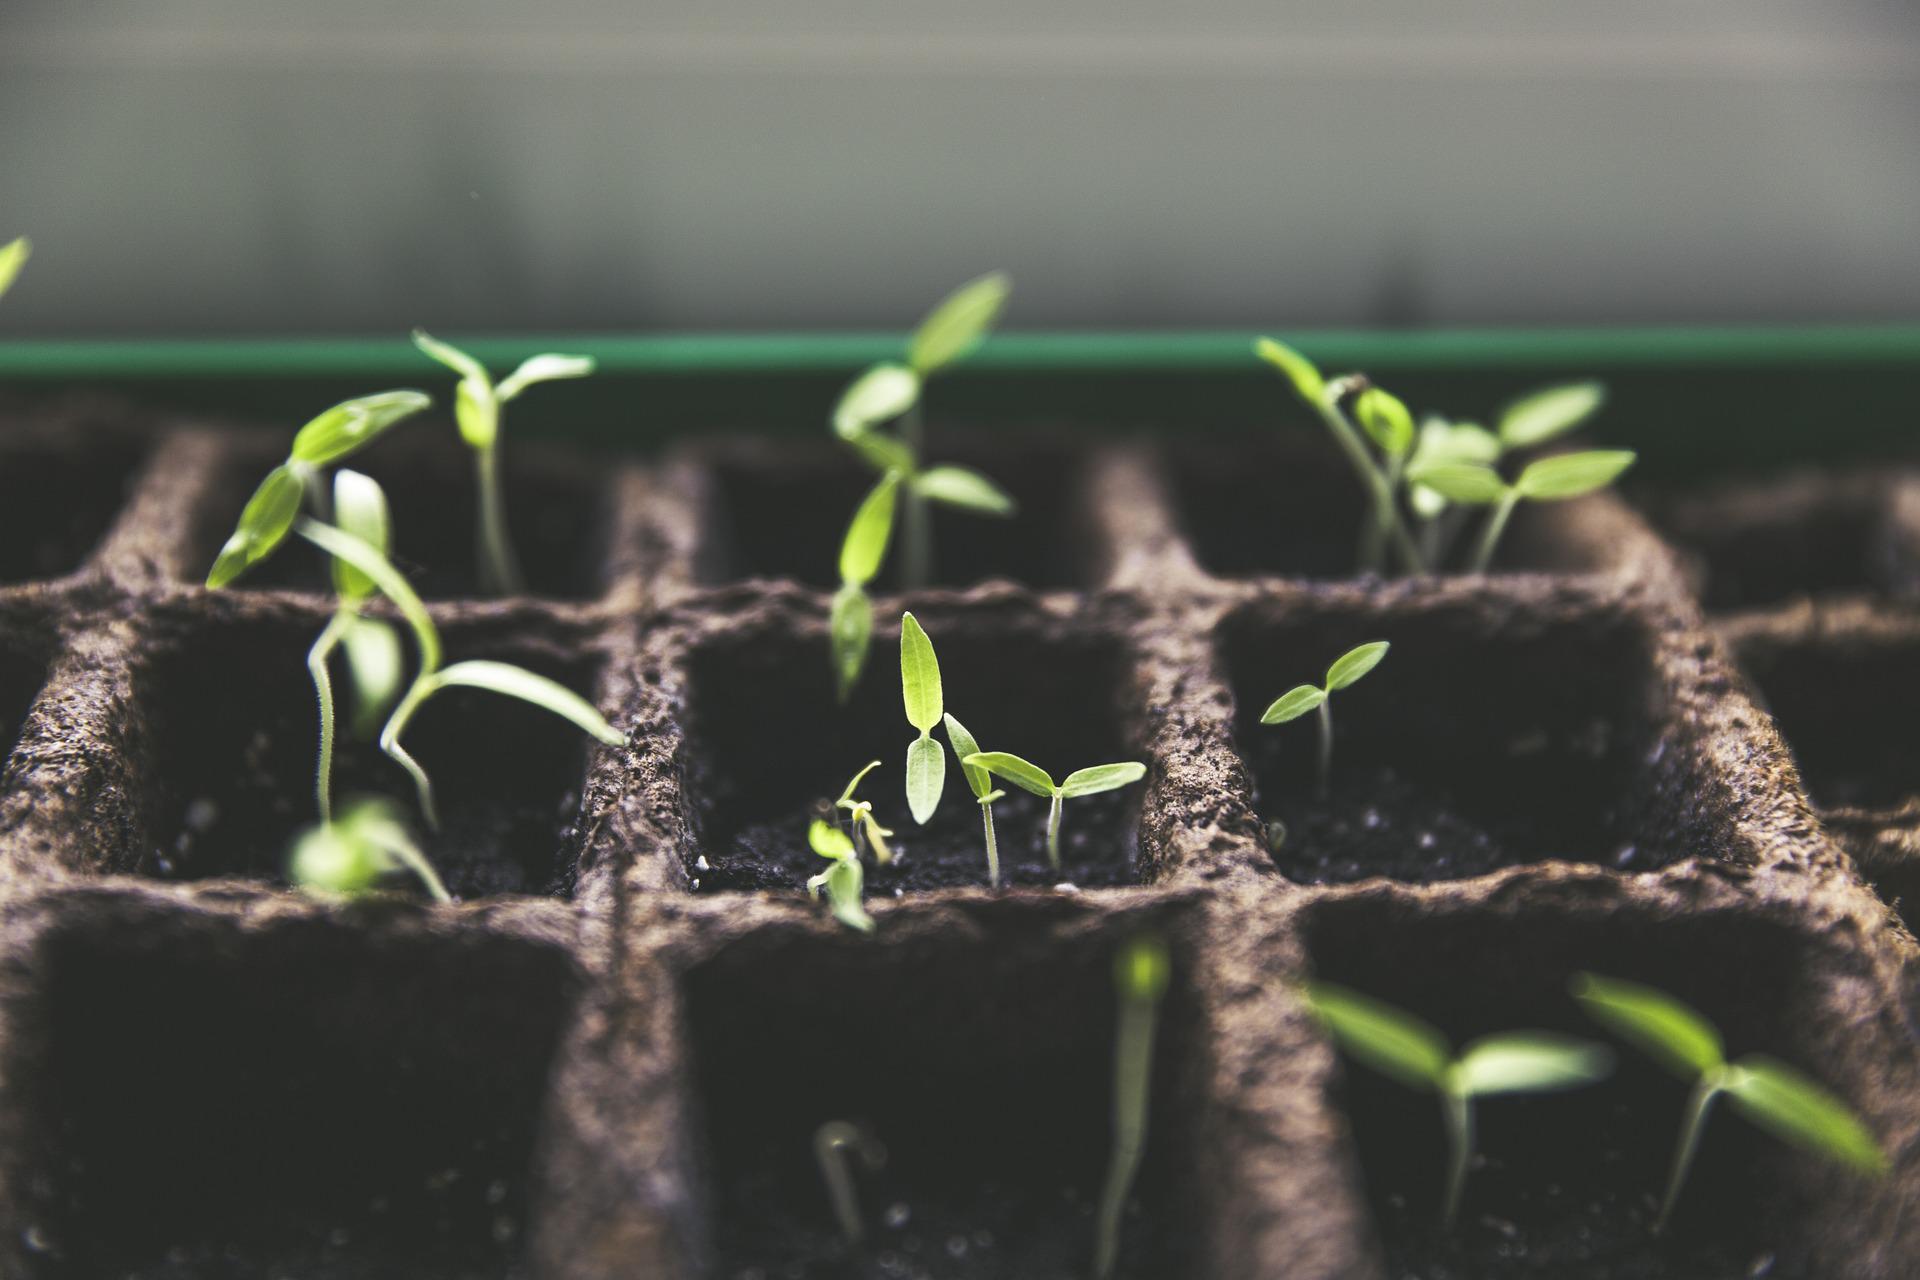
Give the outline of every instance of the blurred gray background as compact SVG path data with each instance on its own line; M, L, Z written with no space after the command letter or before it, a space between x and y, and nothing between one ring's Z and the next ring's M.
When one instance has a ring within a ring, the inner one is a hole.
M38 253L0 317L9 335L396 332L419 322L452 331L900 328L961 278L1002 265L1017 279L1009 328L1889 319L1920 317L1920 6L1855 0L1367 0L923 4L565 0L539 5L499 0L0 0L0 238L32 233Z

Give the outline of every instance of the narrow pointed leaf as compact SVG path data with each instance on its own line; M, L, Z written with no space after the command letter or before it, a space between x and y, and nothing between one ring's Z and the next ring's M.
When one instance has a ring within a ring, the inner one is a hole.
M1571 991L1592 1018L1689 1081L1720 1068L1724 1063L1723 1043L1717 1030L1695 1010L1664 992L1641 984L1585 973L1575 976Z
M1394 458L1408 453L1414 444L1415 430L1411 413L1403 402L1391 393L1379 387L1369 387L1358 396L1354 406L1356 418L1363 429L1384 454Z
M357 537L312 519L301 519L296 526L299 534L334 557L346 560L370 578L406 619L419 645L422 671L431 673L438 668L441 656L439 633L424 604L402 574L378 551Z
M903 615L901 629L901 671L904 708L908 722L925 735L940 723L944 711L940 669L930 638L909 611Z
M334 520L337 527L365 542L383 555L390 555L390 531L388 507L383 490L372 478L357 472L343 469L334 476ZM335 557L332 563L336 591L345 601L356 602L371 596L377 588L372 580L348 562Z
M1314 981L1304 989L1309 1006L1343 1049L1361 1062L1411 1087L1437 1091L1450 1062L1449 1045L1437 1030L1419 1018L1338 984Z
M558 682L541 675L507 663L485 660L470 660L453 664L439 671L433 678L438 687L456 686L476 688L518 699L561 716L607 745L622 745L626 737L610 725L587 700Z
M979 753L979 746L970 732L949 712L944 717L948 740L956 759L962 762L963 774L977 800L986 797L992 790L991 774L981 766L964 764L969 757Z
M1784 1140L1868 1172L1883 1173L1888 1161L1875 1140L1852 1110L1826 1089L1782 1062L1755 1053L1739 1060L1724 1086L1734 1105L1754 1122Z
M840 700L844 702L861 675L870 646L872 627L872 605L865 592L856 584L846 582L836 593L832 602L829 625L831 659Z
M0 296L4 296L15 282L31 254L31 244L27 237L22 236L0 247Z
M1325 688L1330 691L1349 687L1373 670L1385 657L1390 647L1389 641L1374 641L1357 646L1335 660L1327 672Z
M1016 507L1012 499L985 476L965 468L945 465L930 468L918 474L912 481L913 488L921 496L931 500L989 515L1004 516L1012 514Z
M1275 700L1263 714L1261 720L1263 724L1279 724L1294 720L1316 709L1326 701L1327 694L1321 687L1303 684L1293 688Z
M916 739L909 745L906 768L906 796L910 812L917 823L924 825L934 815L944 790L946 755L940 744L929 736Z
M1535 501L1554 501L1575 498L1608 486L1636 460L1633 451L1581 451L1544 458L1530 464L1521 472L1515 486L1523 497Z
M1004 752L984 752L963 759L963 764L969 764L986 769L990 773L1033 794L1050 798L1055 790L1051 777L1043 770L1018 756Z
M856 773L848 782L836 802L836 806L849 806L853 800L856 789L865 777L873 770L881 766L882 761L876 759L870 762Z
M833 423L836 433L844 439L851 439L897 417L912 407L919 395L920 379L912 370L895 364L881 364L869 369L847 387L833 411Z
M841 924L858 932L871 933L876 924L863 907L864 871L858 859L849 858L836 862L827 872L826 884L832 911Z
M1075 771L1066 776L1059 785L1060 794L1069 798L1095 794L1117 789L1139 781L1147 774L1146 765L1136 762L1124 762L1094 766Z
M883 474L890 472L909 474L914 470L917 461L913 450L899 440L878 430L869 430L847 437L845 442L875 470Z
M1539 445L1573 430L1600 408L1605 398L1604 388L1597 382L1583 382L1545 388L1521 397L1505 408L1498 425L1499 439L1507 449L1522 449Z
M1467 1047L1453 1068L1455 1085L1470 1096L1520 1092L1550 1092L1588 1085L1611 1073L1613 1054L1605 1045L1546 1032L1516 1032L1486 1037Z
M304 493L304 483L293 466L281 465L268 474L246 504L234 532L223 546L209 574L206 585L214 590L228 585L248 569L271 555L283 542L298 516Z
M1487 466L1469 463L1443 462L1430 465L1413 466L1408 473L1408 482L1434 490L1450 502L1466 505L1487 505L1499 502L1505 495L1508 487L1497 471Z
M819 856L832 859L851 858L855 856L855 848L851 838L843 829L821 819L814 819L810 825L808 837L810 848Z
M877 574L885 558L894 521L897 491L901 478L899 472L890 472L866 495L851 521L840 552L839 570L842 581L863 587Z
M304 425L296 434L290 452L290 460L315 466L326 466L343 460L367 445L391 428L430 407L431 399L423 393L411 390L395 390L348 400L329 408Z
M1257 355L1280 370L1291 382L1300 398L1316 405L1324 398L1325 380L1313 363L1292 348L1273 339L1264 337L1257 340L1254 348Z
M490 378L484 366L476 359L453 345L434 338L423 329L414 329L412 339L416 347L436 361L458 374L462 380L474 380L490 383Z
M908 362L920 375L928 375L966 356L980 342L995 323L1010 291L1010 278L1003 272L993 272L964 284L941 302L920 324L909 345Z
M595 372L596 362L592 357L579 355L548 354L534 355L525 361L495 388L496 398L503 403L513 400L529 386L542 382L586 377Z

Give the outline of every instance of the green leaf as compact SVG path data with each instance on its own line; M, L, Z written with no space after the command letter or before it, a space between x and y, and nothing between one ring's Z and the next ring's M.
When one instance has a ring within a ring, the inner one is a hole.
M839 860L828 870L826 884L831 907L836 918L843 926L867 934L873 931L875 923L863 907L864 871L857 858Z
M1410 1087L1438 1090L1449 1065L1449 1045L1437 1030L1419 1018L1346 987L1328 982L1308 983L1304 992L1309 1006L1348 1054Z
M1723 1043L1717 1030L1699 1013L1663 991L1640 984L1583 973L1576 975L1571 985L1572 992L1592 1018L1685 1078L1694 1079L1719 1069L1724 1063Z
M1469 423L1451 423L1442 418L1430 417L1422 423L1418 442L1409 466L1431 465L1441 463L1471 463L1492 464L1498 460L1502 451L1498 439L1483 427Z
M507 663L485 660L468 660L448 666L432 676L435 687L461 686L481 689L520 700L549 711L569 721L607 745L616 746L625 743L625 736L612 727L588 701L559 683L544 676Z
M864 498L849 526L840 552L839 569L842 582L864 587L878 573L887 552L895 514L897 490L901 479L900 472L889 472Z
M1390 647L1389 641L1375 641L1359 645L1339 657L1328 669L1325 686L1329 692L1351 686L1375 668L1385 657Z
M437 629L424 604L408 582L380 552L363 541L332 526L310 519L300 519L296 526L300 535L334 557L347 560L371 579L403 615L414 633L421 651L420 658L422 673L430 673L438 669L441 657L441 645Z
M495 396L500 403L510 402L531 385L542 382L586 377L595 372L596 363L593 357L547 353L534 356L526 360L495 388Z
M1466 1048L1451 1070L1453 1086L1469 1096L1522 1092L1547 1092L1573 1088L1595 1082L1612 1072L1613 1054L1605 1045L1545 1032L1516 1032L1484 1037Z
M891 471L909 474L916 468L916 458L913 450L899 440L876 430L870 430L847 438L845 442L858 453L876 470L884 474Z
M317 415L297 432L290 451L290 460L314 466L325 466L345 459L394 426L430 407L431 398L417 390L395 390L347 400Z
M1273 339L1263 337L1256 341L1253 348L1259 357L1273 365L1289 378L1300 398L1317 406L1325 396L1325 381L1318 369L1305 357L1290 347Z
M865 433L878 424L892 420L911 408L919 397L920 379L912 370L895 364L880 364L871 368L854 380L843 393L833 412L833 428L841 438L851 440Z
M909 723L925 735L940 723L943 713L943 697L938 661L929 637L911 613L903 613L901 628L901 671L904 708Z
M1122 997L1133 1002L1158 1003L1170 982L1171 966L1169 952L1165 939L1156 933L1143 933L1127 939L1116 953L1114 964L1115 984Z
M962 762L963 774L976 799L983 799L992 792L991 774L983 768L963 763L971 756L979 754L979 746L971 733L949 712L944 717L948 740L956 759Z
M1049 798L1053 795L1055 788L1050 776L1044 770L1013 754L1004 752L984 752L963 758L963 765L975 765L1033 794Z
M829 627L832 665L836 676L839 699L844 702L860 677L870 645L872 628L872 605L864 590L855 583L844 583L832 599Z
M1289 722L1317 709L1326 700L1327 694L1322 688L1312 685L1303 684L1293 688L1275 700L1262 715L1261 722L1269 725Z
M499 404L492 386L483 379L462 379L456 386L454 408L457 427L464 442L471 448L482 450L494 447L499 435Z
M376 481L361 473L343 469L334 476L334 518L336 527L360 539L385 556L390 554L390 535L389 514L384 492ZM344 601L358 602L372 595L377 588L373 581L346 561L335 558L332 562L336 592Z
M1100 793L1117 789L1139 781L1146 775L1147 769L1143 763L1126 762L1098 765L1075 771L1066 776L1059 785L1060 795L1070 798Z
M934 308L920 324L909 344L908 363L922 376L929 375L967 355L984 337L994 324L1010 291L1010 278L1003 272L993 272L962 285Z
M1355 403L1355 412L1358 422L1382 452L1391 457L1403 456L1412 448L1415 432L1412 416L1404 403L1391 393L1379 387L1369 387L1358 396Z
M989 515L1010 516L1015 510L1013 499L982 474L961 467L941 465L929 468L915 476L911 482L914 492L927 499Z
M909 744L906 769L906 796L910 812L917 823L924 825L933 815L944 792L945 769L945 754L940 744L930 737L919 737Z
M808 837L811 850L822 857L832 859L850 859L855 857L855 848L852 839L844 830L824 820L815 818L811 823Z
M270 556L283 542L297 517L304 495L304 483L296 467L283 464L268 474L246 504L235 530L219 552L205 584L214 590L225 587L254 565Z
M27 237L21 236L0 247L0 296L4 296L16 280L31 254L31 244Z
M1558 455L1533 462L1522 471L1515 486L1523 498L1536 501L1554 501L1575 498L1608 486L1636 460L1635 452L1620 450L1600 450Z
M1574 429L1600 408L1605 398L1604 386L1595 382L1582 382L1545 388L1520 397L1504 410L1498 424L1499 439L1507 449L1529 448L1556 438Z
M1432 489L1449 501L1466 505L1486 505L1499 502L1505 497L1508 487L1497 471L1486 465L1444 462L1410 468L1407 477L1410 483Z
M1744 1057L1730 1070L1724 1088L1738 1108L1756 1123L1784 1140L1871 1173L1883 1173L1888 1165L1884 1153L1854 1112L1830 1092L1782 1062L1757 1054Z
M836 807L851 807L856 789L864 778L873 770L881 766L882 762L877 759L870 762L856 773L848 782L836 802Z
M413 873L424 885L435 900L446 903L452 900L431 862L417 844L397 805L381 796L351 802L338 821L346 826L355 838L375 848L390 862Z
M381 719L400 694L405 680L402 646L397 631L384 620L360 617L350 623L340 639L354 690L354 729L360 737L371 738L377 733Z
M357 835L351 826L342 822L318 824L303 831L294 841L289 862L289 878L301 889L324 896L356 897L372 890L389 868L379 849Z
M472 380L492 384L485 367L473 357L451 344L435 339L423 329L415 329L412 334L412 340L418 349L460 376L461 380Z

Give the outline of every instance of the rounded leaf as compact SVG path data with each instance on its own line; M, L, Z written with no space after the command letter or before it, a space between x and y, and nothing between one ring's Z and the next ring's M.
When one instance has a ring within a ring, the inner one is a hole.
M1507 449L1522 449L1542 444L1574 429L1600 408L1605 398L1604 386L1596 382L1581 382L1540 389L1517 399L1504 410L1498 424L1499 439Z
M1016 508L1013 499L986 477L967 468L943 465L929 468L915 476L911 483L915 492L922 497L948 505L994 516L1010 516Z
M360 539L384 556L390 555L389 511L384 493L377 481L361 473L343 469L334 476L334 518L336 527ZM366 599L375 592L377 584L347 561L336 558L332 561L335 590L345 600L355 602Z
M493 388L484 378L467 378L456 385L454 410L456 422L461 438L469 447L479 450L490 448L497 442L499 431L499 403Z
M1339 1044L1351 1056L1412 1088L1438 1089L1449 1066L1450 1048L1442 1035L1425 1021L1376 999L1335 983L1315 982L1307 985L1304 992L1308 1005Z
M977 799L983 799L992 792L991 774L983 768L965 763L968 757L979 754L978 744L971 734L950 712L943 717L949 743L956 759L962 762L963 774L971 790Z
M940 744L930 737L921 737L910 743L907 756L906 795L910 812L917 824L924 825L935 814L944 789L946 755Z
M819 856L832 859L848 859L855 857L855 848L851 837L842 829L824 820L815 818L811 823L808 834L809 846Z
M920 375L928 375L964 357L980 342L995 323L1010 291L1010 278L1003 272L992 272L962 285L934 308L921 323L910 341L908 362Z
M1845 1103L1800 1072L1772 1058L1756 1054L1741 1059L1728 1073L1723 1088L1744 1115L1784 1140L1871 1173L1883 1173L1888 1165L1884 1154L1866 1127Z
M1399 398L1379 387L1369 387L1356 398L1354 410L1358 422L1382 452L1391 457L1404 456L1413 446L1415 431L1411 412Z
M911 613L903 613L901 628L901 671L904 709L908 722L924 735L940 723L943 713L943 696L939 666L930 638Z
M27 237L21 236L0 247L0 296L4 296L17 278L31 254L31 244Z
M1451 1070L1451 1086L1469 1096L1522 1092L1552 1092L1594 1083L1611 1072L1614 1059L1611 1050L1601 1044L1553 1033L1528 1031L1487 1036L1466 1048Z
M872 605L865 592L856 583L844 583L832 600L829 629L832 665L836 676L839 699L844 702L861 675L871 642L872 622Z
M1499 502L1505 497L1508 487L1497 471L1486 465L1457 462L1442 462L1415 466L1406 473L1409 483L1433 490L1448 501L1465 505L1487 505Z
M300 471L290 464L283 464L268 474L246 504L235 530L218 554L207 579L206 586L216 589L226 586L248 569L271 555L284 541L298 516L305 489Z
M1328 669L1325 687L1328 691L1343 689L1355 683L1376 667L1386 655L1390 647L1389 641L1375 641L1359 645L1339 657Z
M1685 1078L1694 1079L1719 1069L1724 1063L1723 1043L1717 1030L1698 1012L1663 991L1640 984L1583 973L1576 975L1570 987L1574 996L1593 1019Z
M878 572L885 558L894 521L897 491L901 478L899 472L889 472L864 498L851 521L840 551L839 570L842 582L864 587Z
M432 404L429 396L414 390L395 390L347 400L317 415L297 432L290 450L290 460L312 466L325 466L345 459L397 424L427 409Z
M913 406L919 395L920 379L913 370L894 364L880 364L871 368L854 380L843 393L833 412L832 420L836 433L844 439L853 439L880 424L899 416Z
M1122 998L1132 1002L1157 1003L1169 985L1171 966L1168 946L1164 938L1156 933L1142 933L1127 939L1116 953L1114 961L1115 986Z
M1045 771L1016 755L1004 752L985 752L963 758L963 765L971 765L985 769L991 774L1012 783L1033 794L1049 798L1054 794L1055 788L1050 776Z
M1300 398L1312 404L1318 404L1323 400L1326 388L1325 380L1317 368L1304 356L1290 347L1271 338L1262 337L1255 342L1254 349L1257 355L1280 370L1291 382Z
M1514 486L1523 498L1535 501L1554 501L1572 499L1608 486L1636 460L1635 452L1622 450L1599 450L1557 455L1530 463L1521 473Z
M1096 794L1117 789L1137 782L1146 776L1147 767L1137 761L1093 766L1070 773L1059 785L1059 794L1069 798Z
M302 832L293 843L289 864L289 876L293 883L310 892L333 896L356 896L371 891L390 868L390 862L379 847L359 835L351 823L337 822L317 825Z
M1316 709L1326 701L1327 694L1321 687L1303 684L1295 687L1279 697L1266 710L1260 719L1263 724L1279 724L1294 720Z

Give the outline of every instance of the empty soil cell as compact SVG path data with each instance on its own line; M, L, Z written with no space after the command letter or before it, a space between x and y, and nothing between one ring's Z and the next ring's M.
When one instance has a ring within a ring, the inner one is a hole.
M314 788L319 715L305 657L325 618L319 611L256 609L242 596L232 617L191 626L159 647L142 666L139 690L143 837L133 854L138 872L174 880L229 876L280 881L292 836L316 820ZM570 723L526 703L477 690L455 688L438 695L421 710L406 734L405 745L432 777L443 826L438 832L419 831L423 848L455 896L570 893L578 844L576 820L590 740ZM596 667L562 636L529 627L508 635L454 626L442 627L448 658L484 657L514 662L544 674L591 698ZM414 787L400 766L378 750L374 736L352 732L349 686L336 659L335 684L340 720L333 780L335 804L366 794L393 797L419 829Z
M1920 586L1920 489L1910 474L1885 467L1866 472L1797 472L1773 478L1731 482L1693 493L1652 498L1646 505L1657 527L1677 544L1689 560L1695 587L1708 609L1731 610L1768 606L1796 598L1858 593L1910 595Z
M34 960L40 979L33 1002L14 1030L9 1084L33 1083L31 1203L11 1206L46 1280L239 1280L298 1276L307 1280L505 1280L525 1274L518 1264L529 1208L531 1156L550 1062L571 1002L573 970L560 949L500 935L433 936L363 918L282 918L262 924L161 906L115 904L101 897L46 935Z
M0 584L59 578L78 570L102 542L128 496L150 443L136 434L107 429L85 408L55 409L36 414L27 429L10 433L0 449Z
M885 955L842 936L746 940L693 971L687 979L688 1018L709 1164L715 1276L837 1280L925 1277L929 1280L1060 1280L1085 1276L1093 1246L1096 1201L1109 1148L1114 1017L1110 966L1115 930L1052 934L988 913L962 936L919 931L902 915L891 917ZM1179 1145L1190 1095L1180 1087L1193 1052L1192 999L1178 976L1163 1005L1144 1164L1123 1223L1119 1275L1145 1278L1189 1274L1180 1196L1195 1154ZM811 1146L819 1124L842 1119L862 1124L886 1149L883 1169L855 1174L868 1239L855 1249L839 1233Z
M927 826L914 824L904 798L905 756L916 733L905 720L898 669L898 628L884 625L874 642L866 675L845 708L835 702L823 629L778 608L706 637L691 656L685 788L693 833L684 857L701 890L799 888L826 864L806 844L810 819L827 815L849 778L870 760L881 760L857 793L895 833L896 861L867 871L868 894L878 896L987 882L982 815L949 748L944 798ZM946 705L985 750L1014 750L1059 777L1085 765L1143 759L1121 731L1113 700L1126 683L1118 641L1112 636L957 612L922 618L938 651ZM1114 792L1066 801L1062 829L1062 871L1052 871L1043 849L1047 802L1011 787L994 809L1004 884L1109 886L1137 880L1142 783ZM945 747L945 727L933 732Z
M1787 1061L1846 1094L1855 1054L1806 1030L1808 1010L1821 998L1819 953L1778 922L1726 914L1694 919L1662 910L1498 911L1384 898L1323 902L1309 917L1307 936L1314 973L1420 1014L1459 1047L1484 1034L1539 1028L1611 1043L1619 1052L1613 1076L1593 1086L1556 1095L1487 1097L1476 1104L1477 1148L1458 1223L1448 1231L1438 1221L1447 1147L1437 1102L1343 1057L1335 1092L1347 1118L1376 1229L1394 1280L1728 1280L1822 1276L1823 1249L1808 1236L1815 1196L1857 1195L1862 1181L1824 1167L1759 1131L1724 1103L1710 1117L1695 1165L1666 1235L1651 1233L1689 1086L1586 1019L1567 991L1572 974L1585 970L1657 985L1700 1009L1721 1029L1732 1057L1759 1050Z
M826 589L838 586L838 554L853 513L879 478L844 446L741 442L692 455L708 472L702 548L695 570L700 581L716 584L756 578L787 579ZM934 585L959 587L1001 578L1037 589L1090 587L1096 574L1085 478L1079 457L1060 446L946 447L937 434L927 455L938 462L968 466L988 476L1016 502L1012 516L995 517L933 504ZM897 587L901 556L899 524L878 586Z
M1378 876L1421 882L1467 878L1511 865L1560 859L1640 872L1714 850L1722 816L1702 803L1690 756L1674 748L1685 732L1674 724L1654 657L1651 624L1624 607L1547 590L1505 596L1402 597L1382 609L1337 601L1297 608L1255 606L1226 619L1219 637L1235 695L1235 743L1250 767L1254 801L1275 863L1291 880L1335 884ZM1319 726L1314 715L1276 726L1259 722L1271 701L1298 683L1321 681L1330 661L1355 645L1373 639L1392 643L1385 661L1358 683L1333 695L1332 786L1324 801L1316 793Z
M472 599L488 595L479 586L476 549L477 493L473 453L452 440L452 424L419 424L421 432L444 428L450 439L409 438L410 423L342 465L372 476L385 489L392 515L392 559L424 599ZM602 594L611 517L609 490L586 459L548 448L512 444L502 445L508 528L531 595L555 600L589 600ZM269 449L249 447L235 451L218 498L210 499L194 533L201 552L191 562L210 566L252 491L282 455ZM297 538L236 582L237 588L331 592L326 556Z
M1165 471L1181 528L1201 569L1216 577L1228 579L1272 576L1311 579L1356 577L1363 516L1367 510L1363 488L1323 430L1303 426L1298 436L1277 433L1196 442L1164 453ZM1582 529L1578 513L1587 503L1522 504L1503 536L1493 567L1496 572L1588 573L1607 569L1620 548L1604 536ZM1467 563L1483 517L1475 512L1457 523L1444 566L1454 570Z

